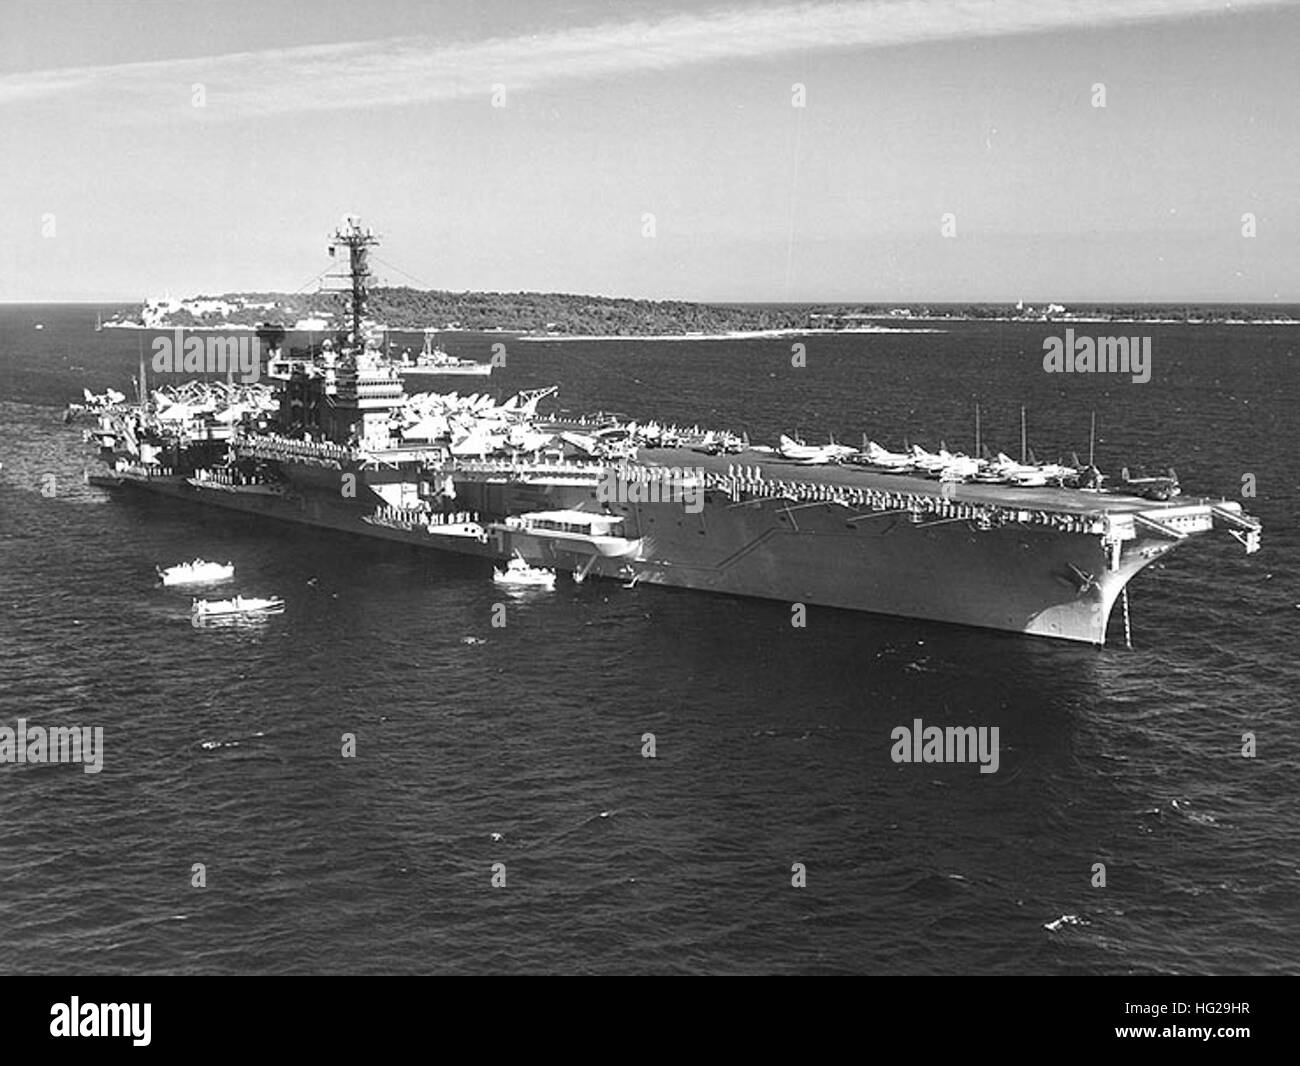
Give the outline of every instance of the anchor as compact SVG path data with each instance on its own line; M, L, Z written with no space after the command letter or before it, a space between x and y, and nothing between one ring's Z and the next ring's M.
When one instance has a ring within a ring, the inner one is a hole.
M1075 575L1077 590L1080 595L1084 594L1098 587L1098 582L1094 575L1078 567L1071 563L1066 563L1067 567Z

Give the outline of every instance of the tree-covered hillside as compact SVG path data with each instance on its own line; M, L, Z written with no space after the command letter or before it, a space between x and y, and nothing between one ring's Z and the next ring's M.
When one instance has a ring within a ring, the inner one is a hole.
M404 287L382 287L371 291L367 317L394 329L418 330L428 328L582 335L641 336L764 330L843 329L878 322L904 324L910 319L991 319L1037 321L1074 321L1092 319L1236 322L1287 318L1279 309L1264 307L1214 307L1137 305L1044 305L1016 307L1005 304L917 304L729 305L528 292L508 293L428 291ZM341 298L332 294L242 293L195 297L178 305L150 308L152 324L187 327L201 326L277 324L291 329L298 321L323 319L340 325Z

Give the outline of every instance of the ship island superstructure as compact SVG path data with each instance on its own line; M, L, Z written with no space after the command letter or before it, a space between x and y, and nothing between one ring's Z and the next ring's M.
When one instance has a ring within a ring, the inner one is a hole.
M407 393L398 369L363 335L372 233L349 218L332 239L349 254L348 332L302 359L284 360L271 386L190 385L96 405L97 428L87 432L108 468L93 484L142 490L242 512L501 561L514 559L574 575L662 585L984 627L1095 644L1105 644L1111 611L1136 573L1187 539L1224 527L1252 553L1259 547L1260 523L1233 501L1178 497L1177 488L1097 490L1097 477L994 481L986 474L950 479L925 460L889 464L851 448L759 447L730 432L631 422L602 414L568 417L539 410L555 389L525 391L502 402L487 394Z

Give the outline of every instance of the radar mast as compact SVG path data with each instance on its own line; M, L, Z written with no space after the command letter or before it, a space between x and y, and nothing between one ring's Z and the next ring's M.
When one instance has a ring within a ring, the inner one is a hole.
M369 248L379 245L379 238L370 227L362 227L358 216L347 215L329 239L328 251L331 257L335 257L339 248L347 248L349 257L348 272L329 275L349 283L348 287L331 290L344 295L347 314L350 320L349 343L358 350L364 350L362 323L365 316L370 282L373 276L368 263Z

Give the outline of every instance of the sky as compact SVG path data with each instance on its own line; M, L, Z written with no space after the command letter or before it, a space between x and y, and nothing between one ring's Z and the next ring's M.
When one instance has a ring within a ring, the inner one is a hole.
M1300 301L1300 4L1252 0L878 0L860 3L655 0L283 2L279 0L0 0L0 301L137 301L150 296L310 290L327 264L326 238L344 214L358 214L383 237L374 266L381 282L451 290L530 290L705 301L1292 302Z

